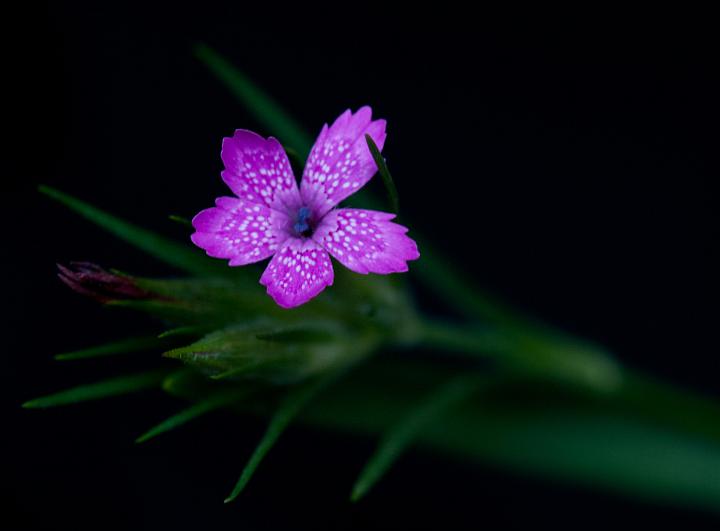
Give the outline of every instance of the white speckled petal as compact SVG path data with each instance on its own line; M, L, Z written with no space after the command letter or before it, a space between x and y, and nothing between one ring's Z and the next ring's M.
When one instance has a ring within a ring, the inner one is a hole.
M372 121L372 111L368 106L360 108L354 115L349 109L344 113L329 127L325 125L314 145L305 167L301 187L301 196L305 204L311 207L316 216L321 217L341 201L354 193L367 183L378 170L367 145L365 134L369 134L381 151L386 137L385 128L386 124L385 120Z
M194 243L205 250L210 257L229 259L229 266L238 266L256 262L271 256L275 252L288 236L287 228L290 220L285 214L271 209L264 205L230 197L221 197L216 200L216 206L202 211L193 218L192 223L196 231L191 237Z
M226 168L222 173L222 179L239 198L256 203L287 213L300 207L300 197L296 181L286 154L279 142L274 138L265 139L255 133L245 130L236 130L233 137L223 139L221 157Z
M406 235L408 229L390 221L396 216L388 213L358 209L337 209L327 214L315 232L313 238L341 263L350 270L363 274L372 273L385 274L408 271L407 261L420 258L416 243Z
M267 287L268 294L275 300L277 304L285 308L291 308L301 305L318 295L327 286L332 285L334 276L331 260L326 251L311 239L304 239L292 237L286 240L274 256L260 279L260 283Z

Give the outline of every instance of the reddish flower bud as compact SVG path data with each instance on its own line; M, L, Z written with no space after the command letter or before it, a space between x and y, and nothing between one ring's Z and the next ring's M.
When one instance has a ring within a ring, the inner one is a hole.
M132 277L109 272L95 264L87 262L71 262L68 267L57 263L59 271L58 276L62 282L75 291L103 303L121 299L139 299L148 298L151 294L138 286Z

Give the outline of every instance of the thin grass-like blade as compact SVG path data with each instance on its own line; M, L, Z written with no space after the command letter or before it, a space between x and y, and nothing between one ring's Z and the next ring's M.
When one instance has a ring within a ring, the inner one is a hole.
M143 351L150 350L154 348L161 348L166 344L157 337L137 337L118 341L97 346L56 355L54 358L60 361L66 361L93 358Z
M182 327L179 327L167 330L161 333L157 337L160 339L171 337L182 336L196 336L201 335L207 332L207 329L202 327L196 326L186 326Z
M399 214L399 198L396 186L387 166L385 160L377 146L369 134L365 134L365 138L369 149L376 164L389 197L392 208L395 214Z
M153 232L132 224L76 198L50 187L44 185L39 187L40 192L57 201L119 238L135 246L150 255L172 266L184 271L195 274L210 274L227 273L228 268L224 268L204 255L189 244L184 245L171 240Z
M415 408L400 422L389 430L383 437L375 452L368 461L354 484L351 495L351 501L358 501L370 490L392 465L402 453L416 438L421 431L430 423L438 418L453 406L468 398L477 389L480 382L479 378L457 377L441 387Z
M94 400L131 393L159 386L168 373L167 369L118 377L72 388L25 402L21 407L28 408L43 408L67 405L81 402Z
M204 43L199 43L194 46L195 56L205 64L207 68L227 86L238 100L242 101L255 118L272 133L278 136L280 140L298 152L302 157L306 157L312 145L312 139L301 126L247 76L231 64L221 55Z
M152 428L136 439L135 443L143 443L159 435L177 428L198 417L236 402L244 397L248 392L244 390L232 390L217 393L197 402L191 406L168 418Z
M242 472L241 475L231 493L224 501L228 503L232 501L240 494L247 484L264 457L272 447L290 423L306 404L310 401L329 384L337 378L338 374L335 372L302 385L290 392L280 405L272 417L266 431Z
M170 215L169 214L168 219L175 222L188 228L192 228L192 224L190 220L187 218L182 216L176 215Z

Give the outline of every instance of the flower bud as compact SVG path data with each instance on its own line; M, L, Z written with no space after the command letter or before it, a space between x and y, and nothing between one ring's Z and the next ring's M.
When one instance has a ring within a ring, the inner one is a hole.
M138 286L132 277L106 271L98 265L87 262L71 262L69 266L57 265L59 271L58 276L60 280L76 292L104 303L116 300L133 299L143 299L149 297L151 294Z

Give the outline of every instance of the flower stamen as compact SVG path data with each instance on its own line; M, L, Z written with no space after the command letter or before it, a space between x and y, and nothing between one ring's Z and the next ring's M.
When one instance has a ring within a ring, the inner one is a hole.
M310 220L312 213L309 207L304 206L299 209L297 214L293 229L298 236L307 237L312 236L313 230L310 223Z

